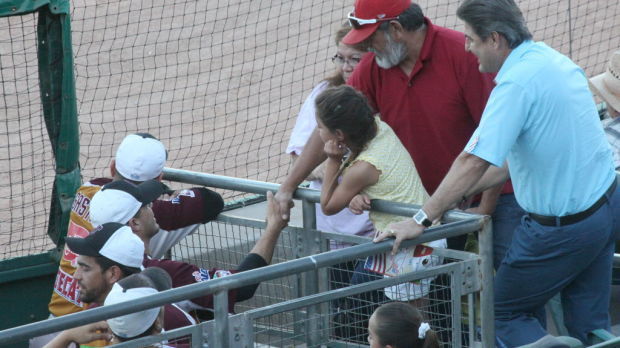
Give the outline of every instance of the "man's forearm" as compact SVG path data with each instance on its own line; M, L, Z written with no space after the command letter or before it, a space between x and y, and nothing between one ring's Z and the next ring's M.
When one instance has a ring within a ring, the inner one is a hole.
M320 138L317 131L315 129L305 146L303 152L295 161L293 167L282 184L280 190L287 191L294 191L301 182L303 182L310 173L327 158L323 150L324 144Z
M503 185L498 185L483 191L481 199L476 212L480 214L490 215L494 213L497 201L503 189Z
M448 173L441 183L436 191L424 205L423 208L429 219L433 221L441 217L443 213L461 199L478 181L483 175L489 166L488 162L476 156L463 152L457 158L452 165Z
M477 183L470 188L464 196L470 197L479 193L490 189L497 190L501 190L501 188L508 179L509 177L508 165L505 163L503 167L489 166L484 174Z

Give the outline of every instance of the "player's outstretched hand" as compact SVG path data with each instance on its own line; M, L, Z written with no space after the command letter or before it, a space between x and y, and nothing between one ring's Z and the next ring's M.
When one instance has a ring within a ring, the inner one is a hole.
M409 219L395 223L390 224L386 230L380 231L373 241L376 242L380 242L388 238L395 238L395 240L392 251L392 254L396 254L403 240L413 239L419 236L423 233L424 227L418 224L412 219Z
M267 211L267 215L266 217L268 228L276 231L280 231L287 226L288 220L283 219L282 215L280 212L278 203L274 197L273 193L271 191L267 191L267 194L266 194L268 206Z
M277 210L280 215L282 220L288 222L290 218L290 209L295 206L292 197L294 192L280 189L273 197L277 205Z

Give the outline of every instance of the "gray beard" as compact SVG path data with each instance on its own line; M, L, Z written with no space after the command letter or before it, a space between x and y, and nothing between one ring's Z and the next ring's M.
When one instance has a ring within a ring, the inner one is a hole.
M389 69L399 64L406 58L407 52L407 46L403 43L398 43L394 42L389 33L385 32L386 43L385 52L379 52L372 48L367 49L375 54L375 60L378 66L384 69Z

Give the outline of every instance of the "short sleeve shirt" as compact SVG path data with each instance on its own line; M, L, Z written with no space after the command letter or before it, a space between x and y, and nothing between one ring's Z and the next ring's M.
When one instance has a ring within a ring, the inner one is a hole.
M365 55L352 74L347 83L366 95L370 103L381 115L382 120L392 128L411 156L427 192L432 194L446 175L454 160L461 152L478 124L488 97L494 85L492 75L479 73L477 57L465 51L464 33L434 25L426 18L427 31L420 55L410 75L406 75L399 66L388 69L379 68L372 53ZM508 185L503 192L512 192L512 188Z
M541 215L562 216L577 213L586 209L602 196L615 178L611 152L603 131L595 104L590 92L584 72L568 58L542 43L526 41L513 50L506 59L496 77L497 86L493 90L479 126L464 150L500 167L507 160L518 203L527 211Z

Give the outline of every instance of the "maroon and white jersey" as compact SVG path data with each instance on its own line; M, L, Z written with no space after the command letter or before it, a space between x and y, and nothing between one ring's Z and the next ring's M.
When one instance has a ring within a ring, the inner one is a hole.
M180 191L179 194L170 199L160 199L153 202L152 208L156 219L162 230L156 235L157 239L152 241L153 245L159 246L162 250L170 247L184 235L167 231L175 231L211 220L222 210L223 202L218 194L205 188L193 188ZM48 307L50 312L55 316L60 316L84 310L85 305L79 301L79 291L73 275L77 266L77 256L65 245L54 287L54 291ZM91 198L106 184L113 181L109 178L97 178L81 186L77 191L71 211L67 237L86 237L93 228L89 218L89 206Z
M211 268L212 269L206 269L187 263L166 259L154 259L145 255L143 267L158 267L163 269L169 274L172 279L172 284L173 288L224 277L239 272L235 270L227 270ZM196 309L209 310L213 310L213 294L210 294L177 303L182 309L189 312ZM234 308L237 298L237 290L233 289L228 292L228 311L234 314Z

